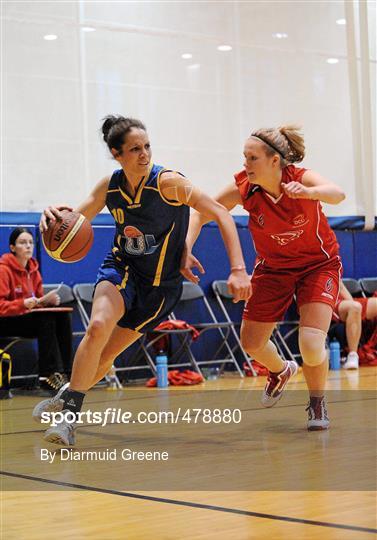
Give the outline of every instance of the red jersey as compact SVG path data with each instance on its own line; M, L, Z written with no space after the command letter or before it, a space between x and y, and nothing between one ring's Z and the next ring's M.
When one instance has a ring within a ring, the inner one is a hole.
M307 199L291 199L284 192L276 199L256 184L250 184L245 170L234 175L236 184L242 197L243 207L250 213L248 225L258 257L257 261L262 261L268 266L274 268L299 269L329 260L338 255L339 248L336 237L323 213L321 202ZM288 183L294 181L302 183L302 177L306 169L290 165L282 169L282 183Z
M10 253L6 253L0 259L0 317L13 316L21 315L30 311L24 307L24 299L34 296L39 297L43 296L43 288L41 275L38 270L38 262L31 257L26 268L22 266L14 255Z

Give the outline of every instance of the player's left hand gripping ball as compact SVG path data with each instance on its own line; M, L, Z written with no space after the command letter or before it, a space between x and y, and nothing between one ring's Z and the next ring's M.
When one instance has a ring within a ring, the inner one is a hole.
M61 220L50 221L47 229L42 234L42 238L44 246L48 254L53 258L61 262L71 263L79 261L85 257L91 248L93 241L93 230L89 221L80 213L67 210L61 210Z

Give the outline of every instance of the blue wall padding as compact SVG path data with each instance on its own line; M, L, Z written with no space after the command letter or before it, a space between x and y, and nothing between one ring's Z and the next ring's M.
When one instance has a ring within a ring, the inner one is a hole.
M358 231L353 233L354 243L354 274L358 277L375 277L377 274L377 235L375 231Z
M114 235L115 227L107 225L102 226L94 225L94 240L93 245L87 256L82 260L76 263L64 263L58 262L51 258L42 247L40 263L44 281L52 283L59 283L62 281L71 286L79 282L94 282L96 279L97 271L103 260L105 255L111 248L111 243Z
M35 243L37 244L39 237L39 232L37 226L34 224L29 224L26 219L24 220L20 220L17 224L13 224L13 222L7 222L11 224L2 224L0 227L0 256L4 253L9 252L9 237L11 233L16 226L24 226L28 228L33 235ZM36 249L35 256L38 257L38 252Z
M328 217L329 224L333 230L363 230L365 223L365 218L361 216L342 216L338 217ZM234 216L235 220L238 225L247 226L248 216ZM377 230L377 217L375 217L374 229Z
M79 282L91 282L95 280L98 268L110 247L114 231L112 216L105 214L98 215L93 222L95 238L92 249L84 260L73 264L63 264L55 261L48 256L41 245L39 232L37 226L40 217L40 213L0 213L0 254L8 250L8 237L13 227L19 224L28 225L36 237L36 256L40 263L43 276L45 283L63 281L70 285ZM352 226L358 227L363 219L359 217L343 217L341 218L329 218L330 223L334 223L344 269L344 276L357 278L375 276L377 272L377 231L340 230ZM206 269L206 274L201 277L201 284L207 292L210 283L215 279L226 279L229 272L229 264L218 228L216 223L209 223L204 228L194 248L194 252ZM234 216L243 249L248 272L251 272L255 258L255 251L247 226L248 216Z
M335 232L339 246L339 251L343 266L343 273L344 277L365 277L363 276L356 276L354 269L354 233L351 231L342 231L336 230ZM374 233L376 237L377 239L377 233Z
M71 286L79 282L95 282L98 268L110 248L115 229L111 215L105 214L97 216L93 222L94 234L94 242L91 250L84 260L73 264L64 264L55 261L48 256L42 245L38 228L39 214L13 213L0 213L0 254L8 251L8 238L12 229L19 224L28 225L35 237L36 243L35 256L40 262L44 283L58 283L62 281ZM377 230L366 232L360 230L364 223L363 218L343 217L345 218L329 218L338 239L344 270L344 277L372 277L377 275ZM223 316L216 306L210 283L216 279L227 279L229 272L229 264L219 230L215 223L210 223L204 227L194 249L194 253L205 268L206 272L200 279L200 284L204 290L219 320L223 320ZM235 220L244 254L247 270L251 274L256 256L252 240L247 226L248 220L247 216L236 216ZM194 353L200 358L208 358L220 341L213 332L194 346ZM184 309L176 314L189 322L194 322L195 317L204 318L202 310L188 310ZM229 304L231 319L241 322L242 304L234 305ZM127 350L117 361L117 366L124 365L131 353ZM75 319L74 330L82 330Z
M328 219L331 226L333 230L363 230L365 223L365 218L360 216L342 216L340 217L329 217ZM377 217L375 217L374 226L374 230L377 230Z
M0 224L30 224L37 225L40 218L40 213L34 212L27 213L25 212L0 212ZM333 230L362 230L364 227L365 219L361 216L342 216L340 217L329 217L328 220ZM113 219L111 215L107 213L99 214L93 221L93 225L113 225ZM248 216L244 215L234 216L235 223L242 227L247 227L248 220ZM211 223L206 226L213 227L217 227L216 223ZM375 217L375 224L374 229L377 230L377 217Z
M194 247L194 254L200 261L206 271L205 275L200 275L196 270L193 272L200 276L200 284L206 291L214 279L225 279L229 276L230 268L221 236L218 227L209 225L204 227ZM238 228L239 235L244 254L248 272L252 270L255 258L255 253L250 234L247 228Z

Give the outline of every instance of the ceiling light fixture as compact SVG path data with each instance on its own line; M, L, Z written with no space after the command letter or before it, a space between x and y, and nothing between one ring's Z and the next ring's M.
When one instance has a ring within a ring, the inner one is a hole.
M272 36L273 37L277 39L284 39L288 38L288 34L283 32L276 32L278 33L273 33Z
M345 18L341 18L336 20L336 24L341 25L346 25L346 20Z
M58 36L53 34L49 34L44 36L44 40L51 41L55 40L59 37Z
M92 27L90 27L84 26L86 27L82 27L82 31L87 32L92 32L96 31L96 29Z
M335 64L339 63L339 59L337 58L328 58L327 61L328 64Z
M193 55L190 53L183 53L181 56L182 59L191 59Z
M221 45L217 47L217 51L218 50L222 52L225 52L233 50L231 49L233 48L229 45Z

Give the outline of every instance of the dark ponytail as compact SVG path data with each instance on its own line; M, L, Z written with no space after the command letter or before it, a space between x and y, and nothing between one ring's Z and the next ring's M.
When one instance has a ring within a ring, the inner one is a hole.
M140 121L136 119L119 116L109 115L104 118L101 130L102 130L103 138L107 145L110 151L113 147L118 153L119 156L122 150L122 146L129 131L133 128L141 129L146 131L145 125Z

